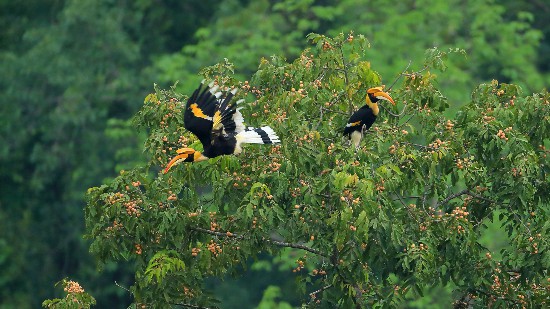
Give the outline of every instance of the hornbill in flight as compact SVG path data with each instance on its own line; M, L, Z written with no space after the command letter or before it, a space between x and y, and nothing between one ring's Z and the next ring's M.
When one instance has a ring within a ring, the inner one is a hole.
M351 139L355 145L356 148L358 148L363 135L363 132L369 129L375 121L379 112L379 107L377 103L380 100L386 100L395 105L395 103L391 97L387 93L383 91L383 87L375 87L367 90L366 105L357 110L350 118L344 129L344 135Z
M197 162L223 155L240 154L242 151L241 144L245 143L264 144L274 144L280 142L279 138L273 130L267 126L259 128L246 128L243 124L244 120L237 105L243 101L242 99L235 102L231 99L236 95L237 89L222 93L214 83L204 86L204 80L187 101L184 116L184 127L198 137L204 149L202 153L191 148L183 148L176 150L178 154L170 161L164 171L165 174L174 166L182 162Z

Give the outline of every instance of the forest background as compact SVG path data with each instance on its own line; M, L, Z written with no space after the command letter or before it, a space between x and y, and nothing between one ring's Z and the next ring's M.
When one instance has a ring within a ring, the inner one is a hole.
M36 308L45 299L62 293L53 284L66 277L78 280L97 300L99 308L126 307L131 298L122 287L132 285L131 265L109 264L99 273L89 251L89 241L83 239L84 227L83 210L86 189L103 183L123 169L131 168L145 161L141 149L145 137L134 130L129 120L141 106L146 95L152 91L155 82L165 89L178 81L178 91L189 94L201 79L197 73L204 67L227 59L235 64L236 78L247 81L262 59L277 54L292 60L309 44L305 36L312 32L331 35L352 32L365 35L371 44L367 58L388 84L412 61L412 68L419 69L426 49L436 46L442 49L463 48L468 55L451 58L439 86L449 99L450 108L445 112L452 116L468 100L475 85L495 79L520 85L526 93L541 91L550 82L550 24L547 20L550 4L543 1L392 1L345 0L341 1L290 0L286 1L207 0L187 1L159 0L122 1L0 0L0 173L0 308ZM292 279L289 266L269 259L257 260L244 279L213 280L209 282L226 307L257 307L268 287L285 287ZM409 307L426 308L428 303L436 307L449 301L449 291L428 291L422 300L411 300ZM499 232L496 226L488 244L499 249Z

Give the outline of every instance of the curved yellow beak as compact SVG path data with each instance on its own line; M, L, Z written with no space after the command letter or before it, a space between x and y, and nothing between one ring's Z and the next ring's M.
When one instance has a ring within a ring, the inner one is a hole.
M395 104L394 100L390 97L388 93L385 92L380 89L379 91L374 92L374 96L379 99L382 100L386 100L390 102L394 105L396 105ZM378 88L380 88L379 86Z
M175 151L179 154L170 160L163 173L165 174L174 166L186 161L190 158L193 159L193 155L196 151L194 149L190 148L182 148Z

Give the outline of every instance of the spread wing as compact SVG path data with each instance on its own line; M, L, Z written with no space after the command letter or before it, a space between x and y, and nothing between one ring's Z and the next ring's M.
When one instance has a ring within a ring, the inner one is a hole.
M218 98L221 96L221 92L216 92L219 87L211 85L204 85L204 80L199 87L195 90L187 102L184 117L185 128L197 136L204 147L211 143L211 134L214 114L219 104Z
M225 97L221 99L213 115L212 132L213 137L221 135L235 135L241 132L245 129L243 122L244 122L242 115L237 107L238 104L244 100L232 102L232 100L236 93L238 89L234 89L230 92L226 93Z
M364 125L365 126L365 130L369 129L375 121L376 117L368 106L363 106L352 115L348 121L344 129L344 135L348 135L354 131L361 131Z

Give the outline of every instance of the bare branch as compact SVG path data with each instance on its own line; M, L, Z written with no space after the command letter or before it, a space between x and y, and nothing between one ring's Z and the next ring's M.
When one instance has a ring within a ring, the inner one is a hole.
M415 109L414 112L406 121L401 124L398 125L397 128L401 128L402 127L406 124L410 122L411 119L415 116L416 116L417 111Z
M389 114L394 117L401 117L404 113L407 108L408 105L406 103L403 108L403 109L399 114L395 114L391 112L388 108L384 107L384 105L380 104L379 104L384 110L384 112Z
M418 75L427 69L428 69L428 66L424 66L421 70L415 72L409 73L402 73L403 76L409 76Z
M412 62L410 59L409 62L405 69L400 73L394 81L387 90L388 91L392 90L391 89L402 76L404 76L405 72L407 71L410 66Z
M118 287L123 289L127 291L128 293L132 294L132 292L127 288L119 284L115 281L114 281L116 286L118 286Z
M313 292L309 293L309 295L313 300L316 296L316 295L334 286L332 285L334 284L330 284L328 285L323 287Z

